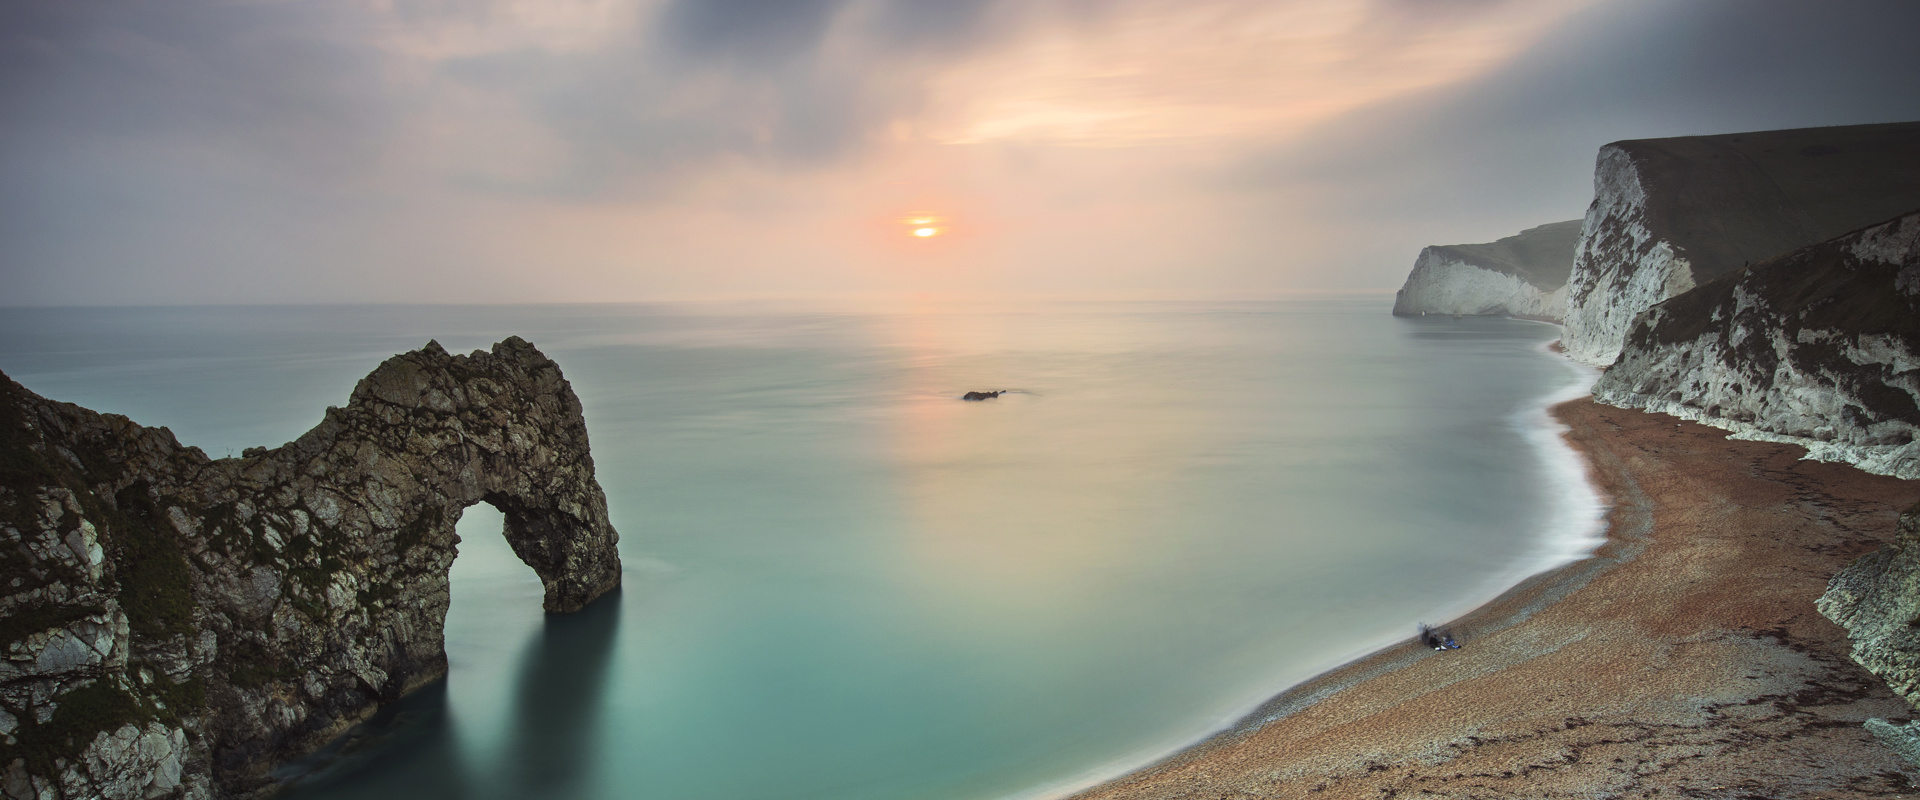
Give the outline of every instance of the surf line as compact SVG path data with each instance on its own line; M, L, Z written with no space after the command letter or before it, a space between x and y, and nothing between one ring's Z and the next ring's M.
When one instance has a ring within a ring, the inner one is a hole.
M1570 429L1551 415L1555 406L1587 396L1601 372L1571 359L1546 341L1534 349L1568 371L1566 382L1531 399L1508 418L1547 477L1548 514L1533 556L1489 578L1442 614L1444 628L1483 632L1511 627L1576 590L1621 559L1593 557L1608 540L1607 524L1612 508L1583 455L1565 438ZM1406 647L1413 637L1396 635L1376 641L1332 661L1336 665L1266 696L1252 711L1224 719L1197 738L1189 731L1078 774L1000 796L999 800L1061 800L1131 776L1178 765L1239 739L1348 688L1395 671L1431 653L1420 647ZM1622 538L1636 539L1646 531L1622 532ZM1527 322L1565 329L1557 323L1522 319ZM1628 505L1644 505L1644 498L1626 498ZM1516 607L1508 600L1528 596Z

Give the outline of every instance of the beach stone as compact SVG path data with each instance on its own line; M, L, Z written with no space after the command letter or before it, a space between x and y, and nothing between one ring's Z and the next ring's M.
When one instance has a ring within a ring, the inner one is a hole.
M617 541L596 476L580 401L556 364L523 339L508 338L488 350L453 356L435 343L389 359L357 384L345 405L328 409L320 424L291 443L217 460L178 442L170 431L42 398L0 375L0 545L0 607L15 633L0 645L0 791L11 797L196 798L250 795L269 788L272 767L315 748L379 706L445 674L444 625L457 522L465 508L484 501L505 512L504 537L542 581L547 611L574 612L616 587L622 578ZM97 730L68 731L59 742L36 736L76 702Z
M1871 718L1864 723L1864 727L1879 741L1891 749L1910 765L1920 769L1920 723L1897 724L1881 718Z

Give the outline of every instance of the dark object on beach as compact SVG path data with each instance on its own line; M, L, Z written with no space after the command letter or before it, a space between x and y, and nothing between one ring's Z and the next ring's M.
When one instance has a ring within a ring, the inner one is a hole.
M1002 394L1004 390L985 392L970 391L963 395L962 399L968 401L978 401L995 398Z
M1436 630L1420 622L1419 627L1419 637L1422 643L1435 651L1457 649L1461 646L1450 632L1444 629Z

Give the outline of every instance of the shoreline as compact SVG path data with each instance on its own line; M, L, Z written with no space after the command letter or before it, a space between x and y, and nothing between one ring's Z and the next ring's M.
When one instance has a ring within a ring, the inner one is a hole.
M1839 566L1891 539L1896 515L1920 497L1920 482L1870 475L1849 466L1801 460L1802 447L1727 439L1724 431L1663 415L1604 406L1584 397L1554 405L1550 412L1608 502L1604 541L1587 557L1528 578L1450 624L1467 648L1436 654L1408 640L1348 663L1274 697L1230 727L1149 766L1070 795L1077 800L1137 798L1345 797L1420 793L1443 797L1604 796L1627 791L1677 796L1900 797L1920 786L1920 776L1858 726L1867 716L1911 717L1912 709L1848 658L1844 632L1813 610L1812 603Z
M1515 621L1498 619L1498 605L1530 587L1567 580L1566 571L1591 561L1607 541L1611 496L1597 483L1587 455L1569 442L1567 425L1554 415L1555 406L1591 396L1589 390L1603 371L1566 356L1557 335L1533 348L1569 372L1568 382L1535 397L1509 416L1508 423L1525 443L1552 489L1552 519L1528 560L1483 581L1465 602L1448 604L1439 627L1461 632L1470 621L1490 630ZM1195 738L1185 738L1147 753L1140 752L1077 775L1002 796L1002 800L1071 800L1128 777L1178 761L1214 743L1243 735L1350 685L1402 666L1404 658L1374 663L1403 650L1410 638L1392 640L1353 652L1300 682L1283 686ZM1507 319L1546 325L1559 334L1565 330L1560 321L1507 315ZM1526 614L1552 599L1544 596L1527 605Z

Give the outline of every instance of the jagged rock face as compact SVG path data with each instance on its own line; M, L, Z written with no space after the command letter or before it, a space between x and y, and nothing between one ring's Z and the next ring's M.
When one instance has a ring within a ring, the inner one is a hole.
M1426 314L1497 315L1560 320L1565 312L1566 284L1582 222L1575 220L1533 227L1514 236L1483 244L1429 246L1422 250L1403 288L1397 293L1393 314L1403 316Z
M1851 657L1916 707L1920 709L1920 628L1913 624L1920 616L1920 505L1902 515L1894 542L1853 562L1832 579L1826 592L1815 603L1820 613L1846 629L1853 644ZM1868 729L1915 765L1920 767L1920 723L1904 726L1881 720L1869 720Z
M1568 285L1567 331L1561 343L1570 357L1602 366L1613 361L1621 345L1621 336L1634 317L1653 304L1693 287L1692 266L1678 254L1675 246L1650 229L1647 210L1648 193L1641 174L1627 148L1618 144L1603 147L1597 160L1595 195L1583 228L1586 232L1576 249L1576 266Z
M0 792L9 797L78 798L220 797L259 790L273 764L319 745L384 703L445 673L443 627L461 510L482 501L502 509L512 549L542 577L548 611L575 611L620 583L617 542L594 471L580 403L554 362L515 337L468 356L449 355L437 344L389 359L359 384L344 408L329 408L322 424L283 447L215 461L168 432L40 397L0 378L0 610L6 658L0 668Z
M1595 175L1595 197L1587 213L1568 286L1565 347L1570 356L1599 366L1613 363L1635 318L1650 306L1750 264L1884 220L1920 205L1920 123L1885 124L1617 142L1600 149Z
M1735 431L1740 436L1806 445L1812 458L1850 462L1869 472L1920 479L1920 277L1920 211L1732 273L1651 308L1633 325L1619 359L1592 390L1600 402L1667 413Z

